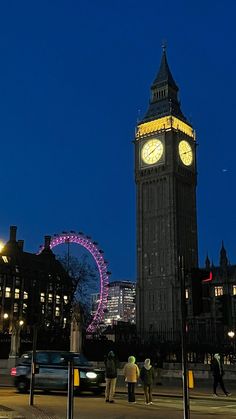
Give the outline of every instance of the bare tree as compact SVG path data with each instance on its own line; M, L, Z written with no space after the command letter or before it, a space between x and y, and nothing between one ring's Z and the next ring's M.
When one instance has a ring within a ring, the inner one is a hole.
M75 312L78 310L78 306L82 312L85 323L89 320L90 315L91 305L90 298L91 292L97 292L96 288L98 276L98 272L97 268L89 263L87 254L83 254L79 259L76 257L65 253L65 254L61 256L57 256L57 258L61 263L71 278L72 282L73 289L72 306L72 311Z

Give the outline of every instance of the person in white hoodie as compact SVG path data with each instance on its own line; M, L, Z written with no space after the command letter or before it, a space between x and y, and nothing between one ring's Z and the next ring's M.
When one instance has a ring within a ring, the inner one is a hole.
M213 382L213 397L218 397L218 395L216 391L217 389L218 384L220 384L221 387L223 392L224 392L225 396L230 396L231 394L225 388L223 380L224 371L223 369L223 365L221 361L220 354L218 353L216 353L213 358L211 365L211 368L213 376L214 381Z
M152 404L152 390L154 379L154 368L152 367L150 359L146 359L144 363L144 365L141 369L140 373L140 377L143 383L144 392L145 398L145 404L147 405Z

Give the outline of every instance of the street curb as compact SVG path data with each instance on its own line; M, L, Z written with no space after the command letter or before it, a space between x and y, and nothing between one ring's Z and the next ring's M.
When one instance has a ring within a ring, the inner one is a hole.
M196 399L209 400L209 399L212 400L230 400L234 402L236 402L236 396L232 396L226 397L223 395L213 399L213 398L212 394L206 395L198 394L200 395L193 395L189 394L189 399L192 400ZM183 398L183 396L182 394L172 393L162 393L152 392L152 395L156 397L160 397L169 398L171 397L176 398ZM127 391L120 390L116 390L116 394L127 394ZM136 394L134 395L140 396L144 396L144 393L139 391L138 391L134 393Z

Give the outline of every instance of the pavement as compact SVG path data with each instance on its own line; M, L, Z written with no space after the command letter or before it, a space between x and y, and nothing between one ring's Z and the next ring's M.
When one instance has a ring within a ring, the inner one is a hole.
M183 397L182 384L182 379L172 379L170 380L163 380L162 385L155 385L153 389L153 396L157 397L166 397L181 398ZM189 389L189 395L190 399L212 400L212 387L211 382L202 380L196 383L193 389ZM23 410L22 414L17 413L13 406L9 406L5 398L2 406L1 395L0 397L0 419L24 419L28 418L28 409ZM229 398L231 402L236 403L236 383L234 382L225 381L226 388L233 394ZM0 375L0 387L5 387L9 388L13 386L12 378L8 375ZM116 394L127 394L127 388L120 376L116 388ZM47 414L47 412L41 409L40 413L35 410L31 417L41 419L56 419ZM136 388L136 396L143 396L143 389L141 384L138 384ZM219 391L220 397L225 399L225 397L221 391ZM35 409L32 406L32 411ZM0 393L1 394L1 388Z

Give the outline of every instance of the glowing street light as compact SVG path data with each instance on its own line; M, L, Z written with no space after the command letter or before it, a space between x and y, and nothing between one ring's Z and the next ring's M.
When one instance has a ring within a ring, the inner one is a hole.
M19 326L23 326L24 322L25 321L21 320L19 322Z
M234 338L235 334L235 332L231 330L228 332L228 335L231 339Z
M8 319L9 316L8 313L4 313L3 316L4 319Z

